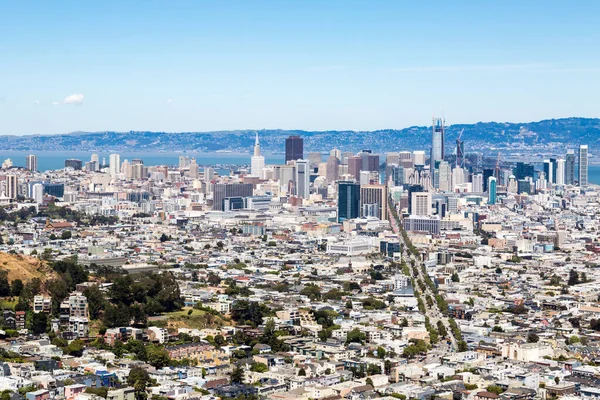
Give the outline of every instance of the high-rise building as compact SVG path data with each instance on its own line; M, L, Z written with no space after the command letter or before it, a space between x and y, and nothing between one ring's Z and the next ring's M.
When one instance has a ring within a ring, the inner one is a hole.
M483 193L484 191L483 182L484 182L482 173L477 173L472 175L472 191L475 193Z
M289 136L286 140L286 146L285 161L287 162L289 161L303 159L303 139L299 136Z
M588 186L588 145L580 145L579 148L579 186L584 187Z
M114 178L115 177L119 174L121 170L121 166L120 155L118 154L110 154L109 163L109 172L110 176Z
M256 177L263 178L263 172L265 165L265 161L264 157L260 153L260 146L259 141L258 132L256 133L255 142L253 155L251 158L251 175Z
M452 180L452 170L450 164L446 161L440 161L438 171L439 176L439 180L438 187L441 191L447 191L451 190Z
M37 183L32 186L31 193L32 191L32 197L36 203L37 204L41 204L43 203L44 189L44 185L41 183Z
M81 170L83 165L81 160L75 159L67 159L64 164L65 168L72 168L75 170Z
M575 153L573 149L568 149L565 160L565 185L573 185L575 182Z
M387 220L387 213L388 191L387 185L375 184L371 184L367 185L361 185L360 190L360 194L361 216L365 217L369 216L373 216L381 220Z
M415 166L419 165L420 166L425 165L426 160L426 156L424 151L415 151L413 152L414 160L414 164Z
M513 172L514 176L515 174L516 179L524 179L528 177L534 178L534 174L535 172L534 167L532 164L521 162L517 162L516 167Z
M544 160L543 163L543 171L545 175L546 180L549 184L555 182L554 175L554 163L550 160Z
M411 206L409 211L411 215L422 216L429 216L433 215L432 200L432 194L428 192L411 192Z
M14 199L17 198L18 191L17 176L15 175L7 175L5 176L6 192L6 197Z
M353 177L357 180L360 178L360 173L362 169L362 157L358 156L352 156L347 158L348 166L348 174Z
M445 155L444 152L445 130L444 124L444 120L440 118L433 118L432 129L432 142L430 164L433 165L435 161L443 161Z
M195 158L192 158L189 168L189 177L192 179L198 179L199 173L199 168Z
M495 205L497 200L497 181L495 177L492 176L488 178L488 204L493 205Z
M179 162L179 169L182 170L188 168L190 163L190 158L186 156L179 156L178 160Z
M339 167L340 163L339 159L335 156L334 155L330 155L327 161L326 168L326 177L328 182L332 183L338 180L339 178Z
M342 222L349 219L359 218L360 214L360 185L354 182L348 181L338 181L338 208L337 212L338 222Z
M565 183L565 168L566 162L565 164L565 159L558 159L556 163L557 165L556 173L555 182L558 185L564 185Z
M253 195L253 184L249 183L235 183L231 184L227 183L218 183L214 185L213 204L213 210L222 211L224 210L224 202L226 198L237 197L249 197Z
M295 175L296 195L302 198L308 199L310 194L310 172L309 161L300 159L296 161Z
M38 159L36 155L30 155L26 156L26 168L27 170L35 172L38 171Z
M399 163L399 153L397 152L390 152L386 153L386 164L394 164L398 165Z
M319 152L312 152L308 154L308 159L311 165L311 167L318 166L322 161L322 154Z

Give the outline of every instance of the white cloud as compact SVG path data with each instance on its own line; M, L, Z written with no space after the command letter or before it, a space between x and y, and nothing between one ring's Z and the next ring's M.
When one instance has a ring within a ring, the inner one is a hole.
M168 98L166 102L167 104L171 104L175 101L174 100L170 98L169 99Z
M64 98L63 100L59 101L54 101L52 104L56 106L61 105L79 105L83 104L84 99L84 95L82 94L73 94Z

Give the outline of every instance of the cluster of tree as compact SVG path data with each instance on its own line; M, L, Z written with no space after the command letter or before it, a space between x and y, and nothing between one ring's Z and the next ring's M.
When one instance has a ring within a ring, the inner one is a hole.
M568 285L571 286L576 285L581 283L585 283L589 282L589 280L585 272L580 273L574 269L571 269L569 273Z
M410 345L404 348L403 356L409 358L413 358L420 354L426 354L429 348L426 342L420 339L410 339Z
M320 287L315 284L307 284L300 292L300 294L308 297L312 300L320 300L321 298L321 292Z
M386 308L386 304L382 301L371 297L369 297L363 300L362 299L362 304L365 310L370 310L382 309Z
M147 317L158 315L162 313L180 310L183 305L179 287L172 273L164 273L154 274L124 275L116 276L112 281L112 285L109 290L108 296L111 300L110 302L103 299L102 292L95 288L90 288L84 291L89 303L95 302L94 309L90 308L90 313L98 318L103 310L103 321L105 326L109 327L128 326L133 319L134 325L141 326L147 326Z
M263 318L275 315L265 304L256 302L250 302L246 300L238 300L233 304L231 312L231 318L239 324L247 324L256 327L263 323Z

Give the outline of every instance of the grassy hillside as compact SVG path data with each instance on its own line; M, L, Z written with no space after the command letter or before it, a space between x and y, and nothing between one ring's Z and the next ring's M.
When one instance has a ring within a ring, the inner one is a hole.
M4 253L0 252L0 271L6 271L10 282L16 279L21 279L25 284L34 278L38 278L43 282L57 277L56 273L45 263L34 257Z

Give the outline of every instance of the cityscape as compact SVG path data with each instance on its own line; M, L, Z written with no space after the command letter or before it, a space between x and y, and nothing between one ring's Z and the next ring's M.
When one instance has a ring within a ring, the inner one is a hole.
M0 92L0 400L563 400L600 398L600 123L597 98L600 58L591 50L600 38L597 21L600 3L560 4L535 0L524 3L346 1L314 2L237 1L107 2L3 4L4 18L0 28L8 43L0 42L4 81Z

